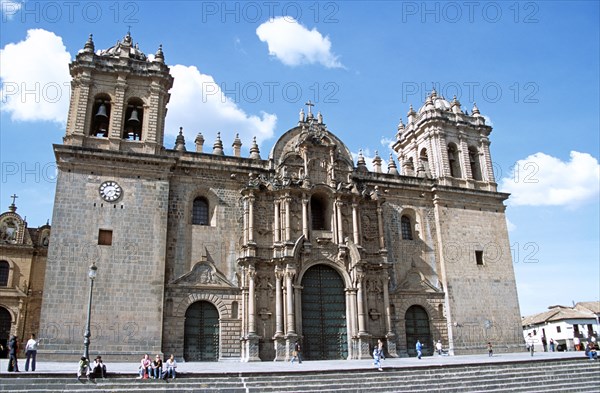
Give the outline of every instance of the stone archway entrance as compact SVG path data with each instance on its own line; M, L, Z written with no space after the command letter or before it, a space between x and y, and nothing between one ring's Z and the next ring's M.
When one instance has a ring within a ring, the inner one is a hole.
M184 338L184 361L217 361L219 357L219 315L218 311L214 305L205 301L199 301L190 305L186 311L185 317Z
M0 344L1 348L3 348L0 352L0 358L6 358L8 353L7 345L11 329L12 318L8 310L4 307L0 307Z
M302 279L302 318L303 354L306 359L313 360L325 360L346 359L348 354L346 316L345 291L344 283L338 272L326 265L315 265L307 270Z
M416 356L416 341L419 340L423 346L423 355L429 355L433 354L433 347L430 330L429 321L429 317L426 311L423 307L417 305L413 305L406 311L405 320L405 326L408 356Z

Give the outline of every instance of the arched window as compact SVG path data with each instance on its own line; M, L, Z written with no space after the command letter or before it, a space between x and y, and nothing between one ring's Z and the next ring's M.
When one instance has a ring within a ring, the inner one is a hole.
M458 154L458 150L455 144L453 143L448 145L448 152L447 150L448 155L450 174L451 177L462 178L461 174L460 163Z
M419 159L419 165L417 169L417 176L420 177L431 177L431 176L428 159L428 155L427 151L424 147L420 152Z
M324 199L320 195L312 195L310 204L311 212L312 230L327 230L327 222L326 218L327 208Z
M192 219L192 225L209 225L209 205L207 200L203 197L198 197L193 200Z
M141 99L137 98L131 98L128 102L125 112L125 119L123 127L123 139L137 140L141 140L142 136L142 128L144 112L143 103Z
M1 261L0 262L0 287L6 287L8 286L8 282L10 266L8 262L3 260Z
M110 97L105 94L101 94L96 97L92 111L92 116L90 130L90 135L100 137L108 137L108 133L111 111Z
M405 240L413 240L412 227L411 219L407 215L403 215L401 218L401 229L402 239Z
M482 180L480 163L479 158L479 154L477 148L473 146L469 147L469 159L471 168L472 178L475 180Z

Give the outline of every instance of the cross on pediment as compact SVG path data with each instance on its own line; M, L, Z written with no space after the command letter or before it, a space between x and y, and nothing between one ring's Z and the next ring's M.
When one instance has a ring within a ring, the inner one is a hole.
M13 199L12 201L12 205L16 204L15 203L15 200L19 197L15 194L14 194L11 196L9 197Z
M311 115L312 114L311 109L312 105L313 107L314 105L309 99L307 103L304 104L308 107L308 115Z

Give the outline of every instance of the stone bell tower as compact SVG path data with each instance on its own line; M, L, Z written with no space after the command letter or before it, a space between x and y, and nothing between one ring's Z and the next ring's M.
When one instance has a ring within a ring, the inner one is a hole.
M63 143L70 145L115 150L156 153L162 148L164 136L164 122L167 111L166 107L170 96L168 92L174 81L165 62L161 46L152 61L141 51L128 32L124 38L108 49L95 52L95 47L91 34L83 49L77 55L75 61L70 64L71 84L72 92L66 134Z

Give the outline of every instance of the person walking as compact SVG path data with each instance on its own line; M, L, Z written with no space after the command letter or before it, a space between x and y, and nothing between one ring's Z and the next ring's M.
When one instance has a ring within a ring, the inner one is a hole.
M528 337L528 345L531 356L535 355L534 354L534 348L535 340L531 334L529 334Z
M8 343L9 359L8 368L7 372L19 372L18 365L17 352L18 354L18 337L14 334L9 341Z
M379 371L383 371L381 362L382 352L379 348L380 347L375 347L373 350L373 354L374 362L373 364L377 367Z
M547 352L547 340L545 336L546 335L542 336L541 340L543 348L543 351L546 352Z
M493 356L493 347L491 343L492 342L488 342L487 344L488 352L488 356L491 357Z
M422 345L418 339L415 346L416 350L418 359L421 359L422 355Z
M295 343L294 350L292 353L292 357L290 361L293 364L296 359L298 359L298 363L300 364L302 363L301 348L299 341L298 341Z
M439 356L443 355L442 354L443 347L441 341L442 340L438 340L435 346Z
M35 371L36 367L36 358L38 346L38 342L35 338L35 334L31 334L30 339L27 341L25 351L26 349L26 355L25 372L29 371L30 359L31 361L31 371Z

